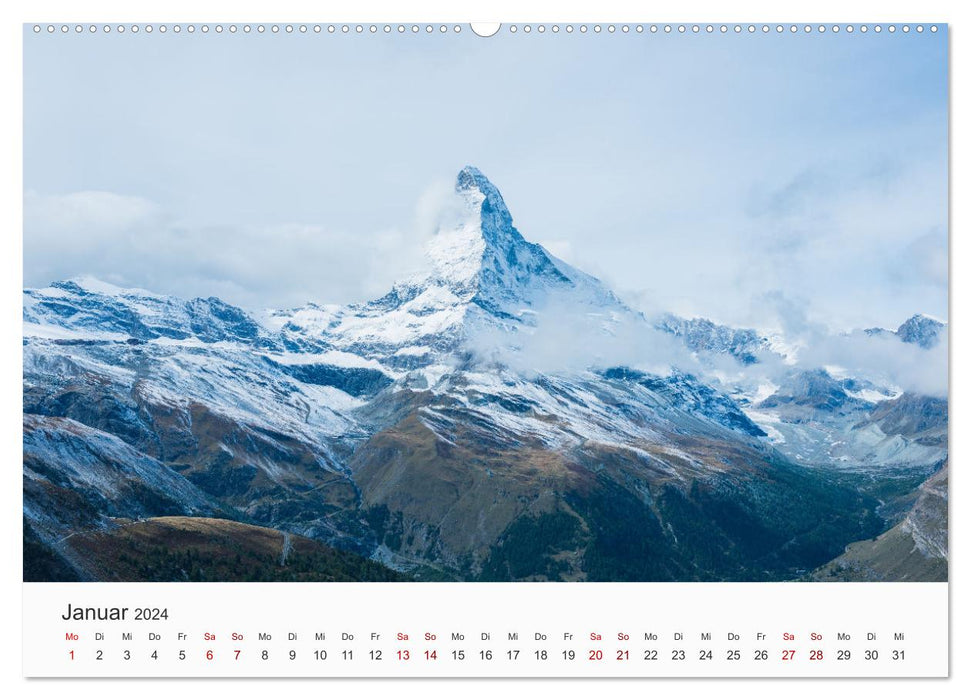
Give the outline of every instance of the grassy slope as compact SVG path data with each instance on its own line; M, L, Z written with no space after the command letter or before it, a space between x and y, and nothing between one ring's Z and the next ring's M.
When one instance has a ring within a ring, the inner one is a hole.
M89 576L97 580L114 581L389 581L405 580L400 574L366 558L296 535L290 535L290 548L285 564L281 563L285 534L280 531L227 520L178 516L123 522L115 529L76 534L68 540L71 550L83 560Z
M874 538L851 543L842 554L813 572L812 579L823 581L948 581L947 539L948 517L947 484L949 469L945 466L922 484L909 499L915 502L907 517L889 530ZM925 552L921 551L915 539L914 528L919 528ZM944 543L943 552L927 546L928 540L933 543Z
M913 538L898 525L874 539L851 543L843 554L813 573L813 580L822 581L948 581L948 563L946 559L927 557L916 549Z

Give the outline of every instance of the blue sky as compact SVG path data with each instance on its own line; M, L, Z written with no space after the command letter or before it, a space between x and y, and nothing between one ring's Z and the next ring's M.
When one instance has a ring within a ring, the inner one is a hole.
M604 280L635 305L757 326L793 323L792 310L834 327L895 326L915 311L947 316L947 31L935 34L625 35L506 33L484 40L466 31L459 35L214 35L36 35L25 29L25 284L33 286L81 274L180 295L217 295L247 307L354 301L379 295L414 266L436 201L463 164L476 164L501 189L522 234Z

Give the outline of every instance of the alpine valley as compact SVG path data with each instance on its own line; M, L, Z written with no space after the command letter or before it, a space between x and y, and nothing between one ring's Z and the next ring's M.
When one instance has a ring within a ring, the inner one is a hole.
M23 400L24 571L26 580L465 580L512 581L947 580L948 399L831 365L806 366L807 348L778 335L667 314L653 319L627 305L599 280L569 265L520 235L498 190L475 167L465 167L455 183L459 213L428 243L428 271L396 285L380 299L346 306L316 305L251 314L215 298L186 300L79 278L24 291ZM946 324L918 314L894 330L867 328L852 336L918 362L946 349Z

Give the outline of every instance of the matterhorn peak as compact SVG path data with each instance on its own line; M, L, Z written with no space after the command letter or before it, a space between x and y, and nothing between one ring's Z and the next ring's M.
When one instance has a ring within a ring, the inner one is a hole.
M512 217L498 189L479 169L471 165L467 165L459 173L456 179L456 192L466 197L473 206L479 207L483 218L494 217L498 226L504 227L512 227Z
M541 246L526 240L514 226L512 217L497 187L476 167L468 165L459 172L454 190L465 203L466 213L460 223L443 226L429 245L429 250L438 278L460 296L471 300L493 312L505 311L530 306L537 293L559 286L572 287L572 281Z
M482 172L476 167L472 165L467 165L457 174L456 187L457 191L465 191L473 189L477 189L483 192L488 189L496 190L494 186Z
M535 307L566 292L584 300L584 304L616 304L617 300L600 282L552 256L540 245L526 239L513 225L513 219L499 190L478 168L468 164L457 175L455 189L457 195L464 200L465 212L461 219L442 226L428 245L428 253L432 261L436 283L446 287L461 300L476 304L493 315L508 317L518 316L524 309Z

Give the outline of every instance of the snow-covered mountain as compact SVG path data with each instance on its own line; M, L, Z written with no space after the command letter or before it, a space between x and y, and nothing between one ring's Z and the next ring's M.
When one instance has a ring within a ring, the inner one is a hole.
M724 361L734 362L739 373L777 355L763 335L698 319L646 319L598 281L523 238L497 188L472 166L457 177L458 211L428 245L429 271L400 283L379 300L346 306L320 305L252 314L213 298L185 300L81 278L24 291L25 516L29 529L69 562L72 555L63 539L80 524L49 516L73 492L94 515L85 526L110 518L151 516L150 494L165 494L156 514L219 514L304 535L356 551L423 578L692 579L787 578L836 556L845 544L881 531L874 498L829 476L833 464L878 471L888 465L911 468L925 477L946 454L946 405L850 379L836 381L825 371L794 368L770 392L755 393L724 377ZM916 322L900 339L924 346L932 327ZM851 447L835 449L834 434Z
M760 335L753 329L742 329L716 324L707 319L701 318L686 319L670 314L666 314L657 322L657 327L682 339L686 346L693 351L720 354L729 354L743 364L757 363L760 353L772 350L768 339Z
M899 392L858 380L834 378L824 369L793 372L773 394L746 410L747 415L767 432L776 448L795 461L803 464L836 466L845 469L886 471L901 468L925 468L943 463L947 455L947 399Z
M934 347L940 342L941 338L946 332L947 324L941 321L922 314L916 314L904 322L894 331L881 328L870 328L865 331L868 335L885 336L895 336L906 343L916 344L926 349Z
M539 245L527 241L512 224L512 218L499 191L475 167L468 166L458 174L456 189L461 210L458 220L440 230L426 248L432 271L396 284L390 292L377 300L341 308L312 306L270 314L270 323L296 346L323 341L330 347L377 360L390 367L429 366L460 352L469 352L481 337L493 342L505 335L507 349L515 349L519 334L530 335L551 305L592 320L590 327L607 332L614 322L638 317L598 280L556 258Z
M49 288L38 290L24 290L24 336L70 339L144 341L163 339L182 341L193 339L203 344L222 341L251 343L273 348L275 342L246 313L215 298L182 300L137 289L123 289L92 278L81 278L73 281L54 282Z

